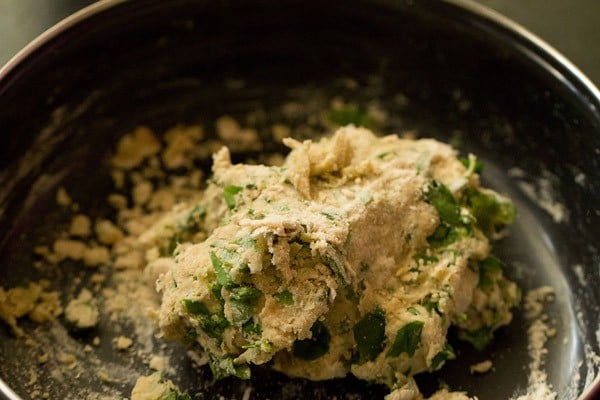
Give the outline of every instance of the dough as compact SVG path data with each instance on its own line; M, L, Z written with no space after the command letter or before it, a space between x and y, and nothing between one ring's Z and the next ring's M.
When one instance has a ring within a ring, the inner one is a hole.
M167 338L179 340L207 353L216 378L232 375L248 379L251 365L272 362L272 368L294 377L322 380L351 375L390 386L390 398L421 398L412 377L419 372L436 370L455 355L445 339L450 325L458 326L461 338L483 348L496 329L511 322L511 308L519 302L519 289L502 275L502 263L490 254L490 239L500 235L504 226L514 218L514 208L508 199L480 185L474 156L462 162L450 146L428 139L403 139L394 135L378 137L368 130L350 125L317 142L285 139L284 143L292 149L282 166L232 164L227 147L214 154L213 175L206 189L187 205L178 205L139 238L146 246L158 248L161 256L147 266L149 276L158 276L157 287L163 296L158 323Z

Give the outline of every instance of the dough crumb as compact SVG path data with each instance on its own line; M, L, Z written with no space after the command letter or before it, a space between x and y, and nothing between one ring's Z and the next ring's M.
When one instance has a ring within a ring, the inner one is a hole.
M75 329L88 329L97 325L99 320L99 311L97 306L90 291L86 289L83 289L78 296L78 297L70 301L65 309L65 318Z
M488 372L492 369L493 365L492 361L490 360L486 360L479 363L470 366L470 373L473 374L477 373L479 374L483 374Z
M130 338L124 336L120 336L116 338L115 337L114 341L116 349L122 351L129 349L133 344L133 340Z
M82 238L88 237L91 233L91 221L89 217L83 214L76 214L72 219L71 224L69 230L69 234L73 236L84 237Z
M71 205L72 204L72 200L71 198L64 187L61 187L57 190L56 195L56 201L58 205L67 207Z

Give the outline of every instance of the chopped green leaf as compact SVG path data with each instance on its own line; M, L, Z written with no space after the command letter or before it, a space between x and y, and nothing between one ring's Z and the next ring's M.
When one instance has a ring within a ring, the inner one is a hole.
M221 291L223 287L219 284L215 284L210 287L210 289L212 294L218 299L223 307L224 301Z
M246 323L242 325L242 330L245 334L250 335L261 335L262 331L261 325L259 324L255 324L251 321L247 321Z
M460 340L466 341L470 343L478 350L482 350L489 344L493 337L493 330L489 327L484 327L472 332L460 330L457 335Z
M192 400L192 399L188 394L182 393L184 394L174 391L169 392L167 395L160 398L160 400Z
M439 302L438 300L434 300L433 301L431 293L419 301L419 304L423 306L428 312L430 316L434 310L439 316L443 315L442 311L439 308Z
M249 235L241 237L235 240L234 243L245 248L255 248L257 244L257 240L252 237Z
M193 208L187 216L185 220L180 227L181 231L187 234L192 234L196 233L200 230L202 219L203 221L207 214L207 210L205 206L198 204L193 207Z
M403 353L405 353L411 357L412 357L421 343L421 335L424 324L424 321L416 320L405 325L397 331L395 340L387 354L388 357L396 357Z
M188 299L184 299L183 302L184 306L188 312L196 317L200 321L202 329L207 335L217 340L221 340L224 329L229 325L228 321L225 318L222 313L210 313L210 312L206 305L199 301Z
M480 174L482 173L484 168L484 164L475 157L462 157L458 160L466 167L464 168L470 169L471 165L471 163L474 163L473 170L476 174Z
M311 328L312 338L296 341L293 346L293 354L297 357L306 360L314 360L319 358L328 352L331 335L323 323L318 320Z
M336 280L342 286L348 285L348 279L346 275L346 271L343 262L343 258L338 249L332 248L328 255L323 257L323 262L332 272Z
M235 286L228 273L224 268L223 262L218 258L214 252L210 252L210 257L212 265L216 275L217 281L219 284L227 289L229 289Z
M170 237L168 242L166 248L161 249L160 255L163 257L168 257L173 255L178 244L179 244L179 240L178 235L172 235L174 236Z
M325 212L320 212L320 214L325 216L328 220L334 221L336 218L335 216L329 213Z
M283 290L282 292L276 293L273 295L278 302L284 305L293 305L294 303L293 294L288 290Z
M433 370L437 370L445 361L457 358L456 357L454 351L452 347L449 343L446 343L443 349L433 357L431 366Z
M241 326L250 320L256 312L257 304L261 294L259 290L251 286L243 286L241 287L231 288L230 303L232 307L232 315L233 323L238 326Z
M381 352L384 346L386 321L384 313L381 309L377 309L367 314L355 325L353 329L354 338L357 345L361 362L368 361L375 359Z
M432 181L424 191L425 200L435 208L439 215L440 221L436 229L427 239L430 244L435 247L444 246L452 243L462 237L470 236L472 233L471 225L472 221L469 216L461 214L461 210L455 198L448 188L442 184L436 181Z
M199 315L210 315L210 312L206 306L200 301L193 300L189 299L183 299L183 304L186 309L190 314Z
M250 367L246 364L235 365L232 358L227 358L221 359L217 357L214 357L209 354L209 365L213 374L216 379L220 379L224 378L228 376L235 376L241 379L249 379L251 375Z
M436 209L442 222L452 226L461 224L461 216L460 209L451 191L444 185L434 180L427 187L424 193L426 201Z
M498 197L492 193L487 193L483 191L474 189L469 189L464 192L463 197L466 207L468 207L475 218L477 226L486 234L498 233L506 225L513 222L516 215L516 211L514 205L509 200Z
M479 262L479 278L478 287L487 287L493 284L494 280L493 278L499 274L502 270L503 265L502 261L497 258L493 256L489 256Z
M412 306L408 308L407 311L414 315L420 315L420 312L414 307Z
M393 158L396 154L396 153L392 151L388 151L388 152L381 153L377 155L377 158L384 161L387 159Z
M235 208L236 203L235 199L235 195L240 192L243 188L239 186L233 185L229 185L224 187L223 191L224 197L225 202L229 209L231 209Z
M354 108L348 107L344 107L346 108L333 109L328 112L327 117L329 121L340 126L344 126L349 124L353 124L357 126L372 127L374 122L367 112L358 110Z

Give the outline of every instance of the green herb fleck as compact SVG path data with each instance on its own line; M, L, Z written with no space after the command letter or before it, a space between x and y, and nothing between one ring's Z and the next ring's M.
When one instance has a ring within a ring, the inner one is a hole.
M220 379L224 378L228 376L235 376L241 379L249 379L251 375L250 367L247 364L235 365L232 358L226 358L222 359L218 357L215 357L209 354L209 365L213 374L216 379Z
M335 216L329 213L325 212L320 212L320 214L325 216L328 220L334 221L336 218Z
M424 321L416 320L405 325L397 331L395 340L387 354L388 357L396 357L405 352L410 357L412 357L421 343L421 335L424 324Z
M489 344L493 337L493 330L489 327L484 327L472 332L461 330L459 331L457 337L461 340L466 341L470 343L478 350L482 350Z
M367 112L363 111L350 107L344 107L346 108L333 109L328 112L327 117L329 121L340 126L344 126L349 124L353 124L357 126L372 127L374 122Z
M250 320L256 312L257 304L261 294L259 290L251 286L242 286L242 287L231 288L230 303L232 307L232 321L234 325L241 326Z
M478 287L488 287L492 285L494 281L494 277L499 275L501 273L503 265L502 261L497 258L493 256L489 256L479 262L479 278Z
M414 307L412 306L408 308L407 311L413 315L420 315L420 312Z
M431 294L430 294L425 297L419 302L427 311L430 316L434 310L439 316L443 315L443 314L439 308L439 301L437 300L433 300Z
M459 158L459 161L466 167L464 168L470 169L471 167L471 163L474 163L473 170L476 174L480 174L482 173L484 168L484 164L475 157L473 155L473 157L466 158L468 157L463 157Z
M230 289L235 286L228 273L224 268L223 262L216 256L214 252L210 252L210 257L212 265L216 275L217 281L219 284L227 289Z
M293 294L288 290L283 290L282 292L276 293L274 295L275 299L280 303L284 305L293 305L294 303Z
M323 323L318 320L311 328L312 338L296 341L293 346L293 354L297 357L306 360L314 360L319 358L328 352L331 335Z
M240 192L243 188L239 186L233 185L229 185L224 187L223 192L225 202L229 209L233 209L236 206L235 195Z
M388 151L390 152L385 152L377 155L376 157L381 160L385 160L384 161L391 158L396 155L396 153L392 151Z
M192 400L192 398L187 394L183 393L179 393L175 391L172 391L166 395L161 397L159 400Z
M444 246L454 242L461 237L472 235L471 225L471 219L467 216L461 214L461 210L454 196L446 186L434 180L427 187L424 191L424 199L435 208L440 218L440 222L435 231L427 238L429 243L435 247Z
M250 335L261 335L262 331L261 325L260 324L256 324L251 321L247 321L246 323L242 325L242 330L245 334Z
M192 234L196 233L200 230L201 224L207 214L207 210L205 206L198 204L193 207L193 208L187 216L180 228L181 231L187 234Z
M449 343L446 343L443 349L433 357L431 366L433 370L437 370L445 361L455 359L456 357L454 351L452 347Z
M193 300L189 299L183 299L183 304L186 309L190 314L197 315L210 315L210 313L207 307L200 301Z
M453 195L446 186L434 180L427 188L425 192L425 200L436 209L442 222L452 226L461 224L460 209Z
M194 316L200 321L203 331L209 336L218 340L221 340L222 336L224 330L229 324L221 312L219 313L210 313L206 305L199 301L188 299L184 299L183 304L187 311Z
M384 313L381 309L377 309L367 314L355 325L353 329L354 338L358 348L359 354L359 362L369 361L375 359L381 352L384 346L386 321Z
M505 225L513 222L516 215L516 211L514 205L509 200L497 197L495 194L473 189L469 189L464 192L463 197L465 206L469 208L475 219L476 224L485 234L489 235L501 231Z

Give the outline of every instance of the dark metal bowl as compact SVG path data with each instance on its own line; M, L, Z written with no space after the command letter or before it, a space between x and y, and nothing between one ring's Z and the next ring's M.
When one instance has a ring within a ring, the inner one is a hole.
M313 87L331 96L340 90L335 79L348 76L364 83L377 74L380 83L356 95L359 102L375 98L389 105L399 92L411 101L400 108L393 108L385 132L416 130L423 135L451 141L461 131L462 151L475 153L485 161L484 182L514 198L520 216L496 250L509 264L509 274L525 290L548 284L556 290L556 298L547 310L558 332L548 343L547 372L559 399L592 399L599 394L598 365L593 362L591 352L599 353L600 277L600 93L577 69L543 42L506 19L482 7L464 1L258 1L102 1L69 18L36 40L0 71L0 286L13 286L29 278L52 276L57 286L68 282L69 273L33 269L32 247L49 236L66 218L55 210L53 196L57 187L67 182L84 208L101 214L110 182L102 167L117 137L141 123L159 131L177 123L207 122L224 113L240 115L259 107L267 111L267 118L276 119L281 103L290 99L290 87ZM493 345L482 354L459 346L460 357L434 376L421 382L426 391L434 390L438 378L483 399L505 399L527 386L527 322L519 311L511 325L499 331ZM320 398L381 397L386 390L351 378L318 383L294 380L257 368L252 381L252 398ZM0 326L0 394L10 399L27 398L26 382L31 378L13 366L34 364L37 355L28 353L21 342L14 339L5 325ZM175 382L188 391L239 399L246 386L229 379L214 383L206 370L195 371L185 357ZM52 398L78 398L78 389L103 384L81 378L75 387L55 381L42 373L38 379L48 385ZM546 190L564 207L564 218L554 217L523 187ZM486 357L494 360L494 373L471 377L467 366ZM130 375L118 388L126 397L138 373L146 372L144 365L132 364ZM222 83L231 78L247 82L243 89L228 91ZM99 352L100 360L113 357Z

